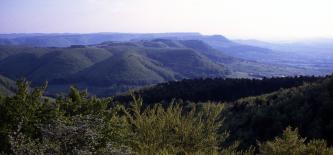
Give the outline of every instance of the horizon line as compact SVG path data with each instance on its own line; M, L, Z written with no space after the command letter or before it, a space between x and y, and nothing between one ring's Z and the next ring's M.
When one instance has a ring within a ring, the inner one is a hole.
M288 38L280 39L282 38L277 39L277 38L264 39L261 37L238 37L226 35L218 33L205 33L193 31L194 32L189 32L183 31L185 32L180 31L160 32L134 32L106 31L102 31L98 32L99 31L95 32L10 32L6 33L0 32L0 35L30 35L28 34L34 35L32 34L39 35L44 35L42 34L49 35L58 35L56 34L65 35L77 35L81 34L85 35L94 34L189 34L207 36L215 36L219 35L225 37L230 40L253 40L270 42L274 42L297 41L314 40L329 39L333 39L333 37L313 37L293 38Z

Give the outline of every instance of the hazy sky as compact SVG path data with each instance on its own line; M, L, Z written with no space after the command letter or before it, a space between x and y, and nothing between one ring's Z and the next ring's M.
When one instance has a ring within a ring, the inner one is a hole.
M0 33L20 33L41 32L45 33L64 32L86 33L97 32L199 32L205 34L221 34L233 38L280 39L323 38L333 38L333 0L0 0Z

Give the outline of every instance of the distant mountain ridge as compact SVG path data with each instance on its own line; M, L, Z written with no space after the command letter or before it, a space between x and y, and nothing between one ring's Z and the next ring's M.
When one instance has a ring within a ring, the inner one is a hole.
M225 77L231 75L228 68L211 60L204 54L214 50L211 47L199 41L154 40L152 41L114 42L106 42L101 44L88 46L74 46L63 48L56 48L9 46L0 46L0 73L12 79L17 79L21 77L25 77L36 84L40 84L47 80L49 81L50 93L53 94L68 89L68 86L73 84L81 88L93 89L91 91L96 94L101 94L106 91L105 95L127 90L134 87L187 78L210 77Z
M106 41L123 41L140 40L144 40L142 39L148 40L156 38L164 38L195 37L202 36L198 33L99 33L83 34L69 33L61 34L54 33L56 34L0 34L0 45L21 45L41 47L68 47L72 45L90 45L99 44Z
M235 42L248 46L253 46L262 48L270 50L272 52L259 53L252 56L247 55L243 55L243 58L250 60L267 63L270 63L282 65L297 66L308 69L319 70L324 73L333 73L333 39L313 39L311 40L306 40L290 42L267 42L255 40L235 40ZM239 56L234 55L238 58Z
M272 43L255 40L231 40L221 35L203 35L199 33L94 33L88 34L66 33L43 34L37 33L30 34L0 34L0 45L14 45L40 47L68 47L72 45L93 45L102 43L108 41L125 42L145 40L163 39L178 40L200 40L229 56L236 58L268 64L281 65L294 68L302 68L308 70L315 70L317 72L313 74L326 75L333 72L333 53L332 55L333 47L333 42L331 39L309 40L305 40L301 42L289 43Z
M230 40L221 35L202 35L198 33L149 33L145 34L119 33L97 33L93 34L0 34L0 73L14 80L23 77L33 81L33 84L41 84L47 79L50 83L49 94L65 91L71 83L81 88L88 88L94 94L106 96L125 91L129 89L162 82L186 79L212 77L251 78L273 77L300 75L324 75L330 73L328 63L317 63L313 65L304 64L302 60L296 61L288 61L281 63L280 56L291 58L295 56L277 52L267 48L241 44Z
M48 93L52 95L57 93L66 91L70 85L75 85L80 88L88 88L89 91L100 96L106 96L126 91L129 89L164 82L185 79L212 77L251 78L260 78L266 76L280 76L304 74L307 72L302 69L269 65L244 60L232 57L214 48L202 40L182 40L159 38L161 39L124 41L109 41L94 45L73 45L69 47L40 47L18 46L0 46L0 73L12 79L16 79L25 77L37 85L42 84L45 80L49 80L49 86ZM223 37L213 36L219 38L223 40Z

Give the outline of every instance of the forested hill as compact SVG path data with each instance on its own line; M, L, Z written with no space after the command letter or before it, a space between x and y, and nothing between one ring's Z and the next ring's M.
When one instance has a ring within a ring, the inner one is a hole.
M70 47L59 47L55 48L47 47L0 46L0 74L14 80L23 77L32 82L35 86L43 83L49 80L49 88L46 94L54 96L59 93L67 91L70 85L74 85L81 89L87 89L93 94L103 97L125 92L130 89L169 81L187 79L202 78L207 77L254 78L278 76L309 75L315 74L313 71L300 68L263 64L231 57L222 52L215 49L204 42L199 40L183 40L156 39L152 40L144 40L124 42L106 42L101 44L88 46L80 45L73 45Z
M332 40L313 40L310 44L307 41L289 44L272 43L268 43L260 41L250 40L239 40L233 41L221 35L202 35L199 33L144 33L140 34L132 33L95 33L91 34L0 34L0 45L13 45L22 46L45 47L69 47L73 45L93 45L100 44L107 41L128 42L143 40L165 39L172 40L200 40L217 50L229 56L255 62L267 64L282 65L284 66L283 72L295 72L295 68L302 69L297 71L303 75L309 72L316 75L325 75L333 72L333 58L327 55L332 55ZM244 68L238 64L231 66L237 70L242 69L243 71L253 67L258 67L257 64L251 64L245 63L246 67ZM275 68L269 71L276 72L280 69ZM266 67L261 68L265 69Z
M258 141L265 141L273 139L276 136L281 134L282 130L289 126L299 129L301 135L310 139L325 139L331 146L333 143L333 137L331 133L333 130L333 75L325 77L297 77L275 78L269 78L261 80L237 79L208 79L186 80L161 84L154 87L144 89L133 92L135 94L142 97L145 104L150 105L164 100L167 107L173 98L187 100L191 101L198 104L210 101L224 102L225 108L223 112L224 120L224 125L220 131L231 133L226 142L229 145L236 141L240 141L240 147L244 149L251 146L255 146ZM124 102L131 101L129 94L121 96L116 96L114 100ZM187 104L189 102L179 102Z
M174 80L178 80L186 78L215 77L223 77L230 76L231 72L227 64L218 63L210 58L211 54L216 53L214 49L200 41L182 41L160 40L155 40L151 41L115 42L108 42L101 44L89 46L77 45L64 48L52 48L12 46L0 46L0 74L15 80L19 79L23 77L31 81L33 85L39 85L49 80L49 89L47 93L51 95L67 91L70 85L74 85L82 89L86 88L95 95L104 96L126 91L130 88L149 85ZM228 59L229 58L220 54L215 57Z
M288 126L297 127L299 130L301 135L313 139L324 138L331 146L333 143L333 137L332 133L333 129L333 75L317 82L305 84L301 86L277 91L273 93L268 94L255 97L251 97L239 100L226 105L225 116L225 130L230 132L230 140L241 139L244 146L252 145L259 141L264 141L268 139L272 139L275 135L281 134L281 130Z
M146 104L149 104L162 101L166 101L166 104L173 99L181 99L185 101L199 102L200 101L232 101L236 100L240 98L251 96L255 96L276 91L283 88L289 88L302 85L304 83L315 82L323 77L305 76L300 76L298 77L290 77L268 78L263 78L262 80L256 79L233 79L217 78L195 79L189 79L164 83L159 84L154 86L136 90L120 95L114 97L114 99L118 101L125 102L131 101L131 93L138 96L142 97Z

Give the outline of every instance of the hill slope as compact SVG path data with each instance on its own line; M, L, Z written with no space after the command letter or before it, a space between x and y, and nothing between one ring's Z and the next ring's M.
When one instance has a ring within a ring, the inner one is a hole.
M16 86L15 82L9 79L8 78L1 75L0 76L0 95L6 95L4 96L13 95L16 88Z
M333 75L325 77L301 77L275 78L259 80L239 79L208 79L186 80L161 84L153 87L135 91L134 94L141 97L146 105L158 103L169 104L172 99L180 99L194 103L200 104L208 101L225 102L225 108L222 113L224 117L224 126L220 130L224 132L230 132L230 136L227 143L232 144L240 139L241 148L245 148L256 145L258 141L264 141L271 140L275 137L281 134L282 130L289 126L294 128L298 128L302 137L307 137L310 139L325 139L331 146L333 143L333 137L331 133L333 129ZM115 100L125 104L131 101L131 97L127 94L120 96L115 96ZM179 103L187 104L190 102L180 102Z
M64 48L21 47L13 46L1 46L0 72L0 73L13 79L17 79L21 77L25 77L29 80L33 81L33 85L39 85L48 79L50 88L48 93L52 94L65 91L69 85L75 85L81 88L88 88L93 93L99 95L109 95L121 91L125 91L130 88L163 82L173 80L180 80L186 78L211 77L226 77L231 75L227 67L210 59L206 54L214 50L204 43L196 41L152 40L154 41L111 42L108 42L96 45L86 46L77 45ZM192 47L194 44L201 45Z
M23 77L33 81L33 85L41 85L45 80L49 80L49 89L48 94L53 95L59 92L63 92L67 90L69 85L75 85L80 88L88 88L90 92L99 96L107 96L126 91L132 88L169 81L185 79L213 77L248 78L257 78L277 76L316 74L300 68L296 68L264 64L231 57L224 53L213 48L203 41L199 40L182 40L160 39L155 39L151 40L141 40L126 42L105 42L100 44L87 46L83 45L73 45L69 47L35 47L13 46L0 46L0 73L14 80ZM220 39L222 38L217 36L212 38L207 37L208 40Z
M93 64L103 60L110 56L110 53L103 49L91 47L81 48L48 48L8 47L4 47L0 49L4 53L9 53L7 56L3 55L0 61L0 73L1 73L13 79L24 77L35 82L42 82L46 80L51 80L57 78L62 78L79 71Z
M239 70L253 73L251 76L271 76L270 72L277 72L281 73L285 71L289 74L295 73L299 74L316 75L326 75L332 73L332 46L330 41L311 41L311 45L307 42L302 42L295 44L273 44L255 41L244 41L240 40L232 41L221 35L202 35L199 33L145 33L141 34L131 33L95 33L91 34L0 34L0 45L12 45L44 47L68 47L72 45L90 45L99 44L106 41L116 41L127 42L145 40L163 39L176 40L199 40L218 50L217 52L226 56L230 56L235 58L242 59L250 62L232 63L231 65L233 70ZM223 60L224 64L226 59L218 57L214 54L209 58L217 60ZM260 68L264 72L258 75L254 74L256 72L256 68ZM271 64L282 66L283 69L276 67L272 69L265 69L270 68ZM272 74L275 76L281 76L281 74Z
M146 104L150 104L159 102L168 103L174 99L180 99L185 101L198 102L214 101L217 102L229 102L234 101L240 98L251 96L255 96L276 91L280 89L284 89L299 86L305 83L314 82L323 78L319 77L285 77L283 78L265 78L261 80L255 79L231 79L217 78L195 79L186 79L186 80L170 82L158 84L154 86L148 87L130 92L136 95L142 97ZM115 100L123 102L128 102L132 99L131 94L125 93L121 95L115 96Z
M226 117L225 122L225 130L231 131L231 135L230 140L242 139L244 147L255 144L257 140L261 141L262 140L272 139L276 135L280 134L281 131L288 126L297 127L299 130L301 135L310 138L322 138L327 140L331 146L333 143L333 137L331 133L333 129L333 77L331 76L318 82L305 84L301 86L287 89L283 89L272 93L260 96L241 99L226 105L228 105L225 112Z
M58 79L54 81L51 81L51 84L61 84L65 85L74 84L81 88L89 88L89 90L101 96L105 96L119 92L126 91L131 88L174 80L180 80L186 78L209 77L224 77L229 76L228 69L222 65L218 64L201 54L201 51L185 47L180 44L179 46L170 46L161 42L151 41L137 41L133 42L121 43L112 42L104 43L96 46L96 47L106 49L114 55L108 58L64 79ZM52 86L50 90L52 91Z

